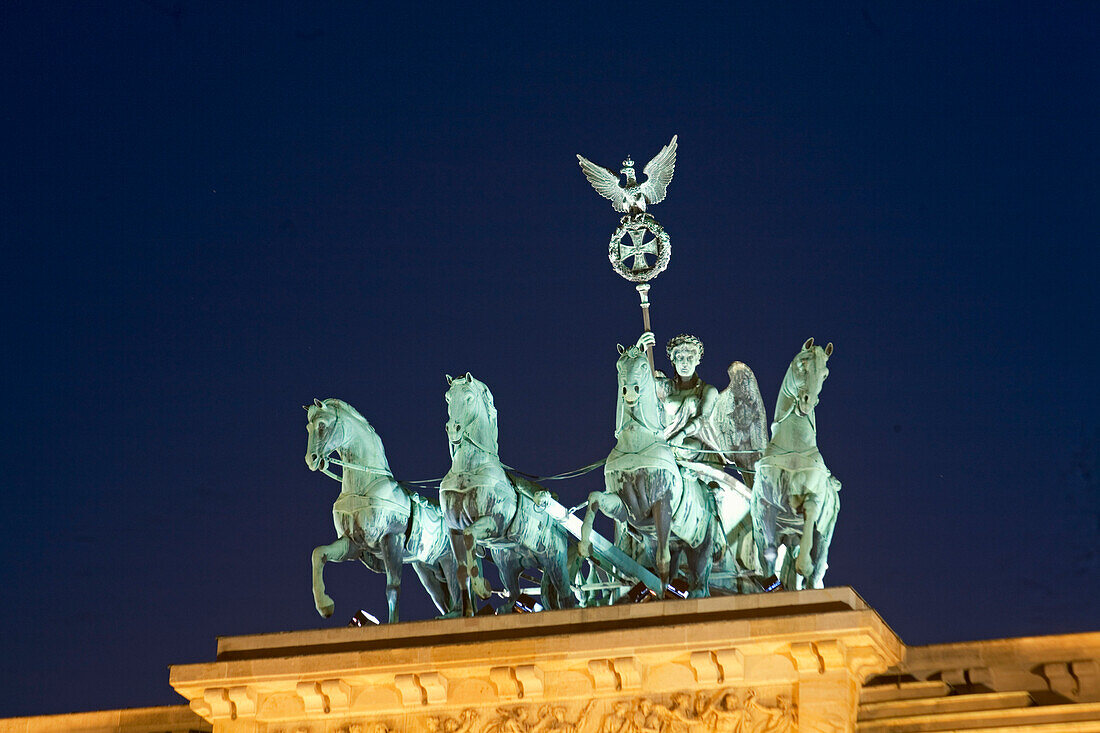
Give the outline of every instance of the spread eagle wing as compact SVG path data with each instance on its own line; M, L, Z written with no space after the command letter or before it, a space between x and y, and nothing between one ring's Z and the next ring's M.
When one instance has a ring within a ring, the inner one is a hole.
M671 141L645 166L643 173L647 176L647 180L641 185L641 190L648 204L657 204L666 197L667 188L672 179L676 161L677 140L678 136L674 135Z
M608 169L595 164L578 154L577 156L582 171L595 190L604 197L612 201L615 211L626 212L626 202L623 190L619 182L619 175Z
M722 443L719 449L730 452L725 458L734 464L746 479L746 484L752 484L754 466L768 443L767 418L763 400L754 373L747 365L739 361L733 361L728 369L731 384L720 393L711 416L711 421Z

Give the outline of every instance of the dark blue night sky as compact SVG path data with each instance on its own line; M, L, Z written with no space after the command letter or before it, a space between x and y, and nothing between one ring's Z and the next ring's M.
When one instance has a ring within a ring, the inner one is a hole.
M561 472L605 457L612 444L616 343L636 340L641 328L636 292L609 268L605 248L619 217L581 176L574 153L615 168L628 153L642 163L679 133L677 175L656 214L672 237L672 263L651 290L658 341L687 330L707 345L700 375L721 388L729 360L751 364L771 411L784 369L807 336L836 344L817 416L822 454L844 486L827 584L854 586L909 644L1100 629L1100 493L1097 482L1097 246L1100 221L1100 7L1091 3L778 4L691 12L633 4L465 6L457 10L366 3L7 2L0 8L2 329L5 398L0 511L0 717L182 702L167 684L167 664L212 660L215 636L342 625L357 608L384 614L383 579L355 563L327 568L337 616L325 622L312 610L309 551L330 540L336 484L305 469L304 402L337 396L357 406L381 434L395 473L416 479L446 472L444 373L472 372L495 391L504 461L537 475ZM407 569L404 618L428 618L428 600ZM597 474L553 488L571 505L601 483Z

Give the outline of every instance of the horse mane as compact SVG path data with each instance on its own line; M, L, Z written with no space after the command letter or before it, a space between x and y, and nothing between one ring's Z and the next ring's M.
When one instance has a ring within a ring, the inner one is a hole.
M337 398L329 398L322 401L325 405L336 408L340 411L346 413L362 423L372 432L374 432L373 426L367 420L357 409L344 401Z
M335 410L341 419L350 419L359 425L364 429L364 437L370 451L376 453L377 462L382 463L380 467L388 470L388 459L386 455L384 446L380 437L366 418L355 408L341 399L335 398L327 398L321 402L325 407ZM315 414L315 405L312 405L309 414L311 420Z

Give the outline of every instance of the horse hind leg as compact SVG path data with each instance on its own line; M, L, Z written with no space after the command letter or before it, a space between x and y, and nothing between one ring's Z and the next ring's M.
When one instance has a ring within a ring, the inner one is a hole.
M450 609L450 604L445 577L439 567L420 562L415 560L412 564L415 572L440 614L440 618L444 617Z
M564 537L559 536L558 541L551 543L550 551L553 555L542 558L543 576L542 588L544 603L548 608L557 609L567 609L576 607L576 599L572 591L570 580L570 566L568 545Z
M462 612L462 593L459 578L459 566L456 561L454 553L445 551L440 557L436 566L444 579L448 602L443 610L444 616L448 618L459 616Z
M721 536L721 532L717 528L716 521L698 547L687 550L687 555L691 572L691 586L689 597L710 597L709 581L714 562L714 548L717 536Z
M519 553L505 549L500 550L492 550L492 556L509 602L498 609L497 614L509 613L517 600L520 593L520 578L523 568Z
M763 573L766 578L775 573L778 548L777 535L778 507L764 496L779 496L778 476L765 467L756 476L756 484L750 509L751 514L753 538L759 556L763 562Z
M312 584L315 606L319 614L325 618L331 617L334 611L334 601L326 594L323 578L323 567L326 562L339 562L351 559L355 559L360 555L360 551L347 536L342 536L333 543L315 548L312 554Z

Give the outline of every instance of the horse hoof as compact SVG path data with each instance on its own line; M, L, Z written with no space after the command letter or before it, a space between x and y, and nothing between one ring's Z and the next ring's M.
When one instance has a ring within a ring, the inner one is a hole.
M485 600L492 596L492 592L488 582L481 576L472 579L471 583L473 591L480 599Z
M324 618L328 618L332 616L334 612L334 602L330 601L326 604L321 604L316 607L319 614Z
M461 608L457 609L451 610L440 616L437 616L437 619L441 620L446 619L450 619L462 617L463 613Z

